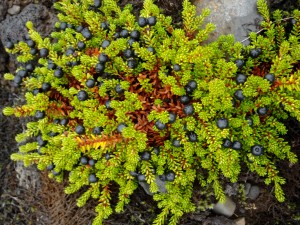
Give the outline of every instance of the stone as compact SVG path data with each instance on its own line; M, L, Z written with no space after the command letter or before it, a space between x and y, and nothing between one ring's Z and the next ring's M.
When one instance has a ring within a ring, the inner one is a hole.
M235 225L246 225L246 221L244 217L240 217L242 218L238 218L233 221L237 224Z
M7 11L10 15L14 15L19 13L21 9L22 8L18 5L13 5L12 7L7 10Z
M260 192L260 188L258 186L254 185L252 186L251 187L247 196L249 199L253 200L257 199L258 195L259 197Z
M216 217L212 217L205 220L202 224L203 225L237 225L235 221L229 219L223 216L214 216Z
M216 29L212 33L208 41L212 41L217 39L221 35L233 34L236 41L241 41L247 38L250 32L253 31L255 32L258 31L259 23L262 19L261 15L257 12L257 0L220 0L216 1L208 0L195 0L194 3L196 5L197 13L200 14L203 9L206 8L210 9L211 12L205 21L214 23L216 25ZM244 44L248 44L250 41L244 41Z
M158 187L158 191L161 193L165 193L167 192L166 185L165 187L166 182L161 180L158 175L157 177L156 175L155 183L156 183ZM150 191L150 185L148 183L144 182L139 182L139 183L143 188L147 194L153 196L151 195L155 194Z
M249 193L251 186L251 184L250 183L246 183L244 189L244 193L246 197Z
M232 199L227 196L224 203L220 202L217 203L213 205L213 210L216 214L220 214L229 217L233 215L236 208L236 203L232 201Z

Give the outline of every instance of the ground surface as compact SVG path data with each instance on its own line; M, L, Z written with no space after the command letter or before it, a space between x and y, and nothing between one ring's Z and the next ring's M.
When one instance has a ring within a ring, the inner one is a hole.
M33 167L31 174L30 170L22 179L25 185L20 186L16 171L21 168L9 159L10 153L18 151L14 138L16 134L22 132L24 122L12 117L8 118L0 115L0 184L0 224L7 225L78 225L91 224L92 219L95 215L93 209L97 202L91 201L83 208L76 208L76 199L80 194L68 196L63 193L64 184L59 184L48 178L46 173L38 174ZM245 171L240 178L249 180L262 187L262 192L258 199L254 201L248 200L244 202L235 199L238 204L238 209L232 219L239 217L245 217L248 224L253 225L266 224L300 224L291 218L296 216L300 217L300 167L299 163L291 168L288 163L281 163L280 167L283 177L287 177L287 183L284 187L287 199L285 203L279 204L272 194L272 187L265 186L259 178L250 174ZM105 225L146 224L150 224L159 210L156 206L156 203L140 188L132 197L131 203L127 206L122 214L114 214L104 223ZM1 109L5 106L11 105L20 100L22 95L18 90L11 88L9 84L3 80L1 75L0 103ZM286 136L286 140L289 141L300 159L300 124L291 118L286 124L290 131ZM161 7L166 14L171 15L176 23L180 23L180 15L178 12L182 9L180 0L173 0L167 1L161 0L157 0L157 4ZM208 211L185 215L179 224L186 225L200 224L207 217L215 217L212 213ZM287 10L295 7L298 1L279 1L274 0L270 2L273 9L282 7ZM133 4L137 13L142 6L142 1L136 0L124 0L119 4L124 5L128 3Z

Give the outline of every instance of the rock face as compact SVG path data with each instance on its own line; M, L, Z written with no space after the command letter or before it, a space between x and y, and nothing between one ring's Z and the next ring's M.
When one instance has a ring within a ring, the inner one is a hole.
M5 45L5 43L9 40L15 43L19 41L23 41L27 33L27 29L25 25L27 21L32 21L36 30L44 37L50 34L54 27L55 22L57 21L57 17L47 7L43 5L33 4L28 4L19 14L11 16L7 15L5 20L0 23L1 30L0 28L0 38L1 42ZM12 72L15 68L16 60L11 55L9 69Z
M194 0L194 4L196 5L197 9L197 13L200 14L203 8L208 8L212 11L210 15L206 21L214 23L216 25L216 29L213 33L209 41L215 40L219 35L226 34L234 34L236 41L241 41L248 37L249 32L258 30L258 25L262 18L258 13L256 4L257 0L217 0L213 1L209 0ZM244 42L247 43L247 41Z

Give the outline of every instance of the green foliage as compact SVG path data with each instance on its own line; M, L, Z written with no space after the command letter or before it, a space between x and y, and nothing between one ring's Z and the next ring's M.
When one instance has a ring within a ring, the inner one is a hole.
M30 49L25 42L18 43L10 53L18 55L18 61L25 63L39 63L34 70L22 78L22 86L26 91L26 104L3 109L4 116L14 115L19 117L34 116L36 121L27 123L27 130L16 136L16 141L21 143L20 152L12 155L11 159L24 161L25 165L36 164L41 171L52 165L49 175L59 181L69 178L69 186L64 190L69 195L85 187L85 193L78 199L77 206L83 206L91 198L98 199L97 214L93 224L100 224L114 212L121 212L138 186L137 177L148 183L161 211L153 224L178 224L182 215L202 207L192 200L194 185L198 183L204 191L211 189L216 200L225 201L223 186L226 182L238 182L242 166L264 178L267 185L274 184L275 196L280 201L284 201L284 194L281 187L286 181L280 175L276 165L281 160L288 160L292 163L297 162L297 157L282 137L288 132L283 122L290 116L300 119L299 69L300 51L299 37L300 31L300 11L294 11L295 24L290 35L281 23L281 11L274 12L275 23L271 20L265 0L258 1L258 8L265 20L262 24L265 30L264 35L250 34L251 43L248 47L234 41L233 35L223 36L213 43L203 44L214 27L211 23L202 28L205 17L209 15L209 10L203 10L202 15L196 16L195 7L187 0L183 1L183 23L181 28L173 27L171 18L163 15L152 0L144 0L144 8L140 13L141 17L157 19L154 25L139 26L129 4L121 10L115 0L104 0L100 9L90 8L94 1L62 0L54 4L62 12L58 16L61 22L56 24L57 29L50 37L42 38L31 22L27 23L28 31L38 50L45 48L50 52L46 58L30 54ZM160 193L155 180L159 177L166 181L167 193ZM126 36L116 37L125 29L131 34L138 31L141 37L134 39ZM6 74L5 79L17 81L17 73L26 67L22 66L13 74ZM263 154L255 155L250 151L255 144L263 147ZM241 143L241 148L222 145L225 141ZM186 94L192 100L184 104L178 100ZM111 195L118 195L118 203L112 208ZM243 74L247 79L242 82L236 80L237 74ZM222 127L217 123L221 119L226 119L228 126ZM95 86L87 87L86 82L91 79L95 81ZM99 61L99 55L107 55L107 62ZM112 185L119 185L118 193L112 192ZM63 72L61 77L54 74L58 67ZM83 163L88 159L94 159L95 165ZM84 126L84 131L78 133L78 125ZM82 49L77 46L80 41L86 44ZM79 26L89 30L85 33L80 31ZM243 60L244 64L240 67L237 60ZM65 23L69 25L66 29L60 29ZM142 157L144 153L151 155L146 159ZM103 46L104 41L109 41L109 46ZM267 109L264 114L260 109Z

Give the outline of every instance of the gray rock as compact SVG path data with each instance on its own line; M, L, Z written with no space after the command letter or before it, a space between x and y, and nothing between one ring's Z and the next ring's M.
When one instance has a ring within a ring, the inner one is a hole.
M7 11L10 15L14 15L19 13L21 9L22 8L18 5L13 5L12 7L7 10Z
M246 197L249 193L251 186L251 184L250 183L247 183L245 184L244 193Z
M237 225L235 221L229 219L223 216L217 216L215 217L209 218L205 220L202 224L203 225Z
M258 199L256 198L259 196L260 192L260 188L258 186L255 185L251 186L251 187L247 196L249 198L252 200Z
M233 215L236 208L236 203L231 200L232 199L226 196L226 199L224 203L220 202L217 203L213 205L213 210L215 213L223 215L229 217Z
M237 225L246 225L246 221L244 217L239 217L241 218L238 218L234 220L236 224Z
M7 10L9 6L8 5L8 1L6 0L2 0L0 6L0 21L4 20L5 16L6 16Z
M158 186L158 189L160 193L166 193L167 191L166 187L165 186L166 182L161 180L159 177L160 176L156 176L155 182ZM153 196L151 195L155 194L150 191L150 185L148 183L144 182L139 182L139 183L143 188L147 194Z
M12 16L8 15L5 20L0 23L1 30L0 28L0 39L3 44L10 40L14 43L16 43L19 41L23 41L27 33L27 29L25 25L27 21L32 21L36 30L44 37L50 34L54 27L56 20L57 22L57 18L54 13L50 12L48 8L42 5L30 4L23 9L19 14ZM12 72L15 70L17 63L15 56L10 56L9 70Z
M195 0L194 3L197 8L197 13L200 14L203 8L208 8L211 10L211 14L207 19L208 22L213 22L216 26L216 30L212 34L209 40L210 41L216 40L220 35L234 34L236 41L241 41L248 37L248 34L252 31L257 31L259 22L263 19L261 17L258 13L256 4L257 0L220 0L216 1L208 0ZM247 44L246 40L243 44Z

